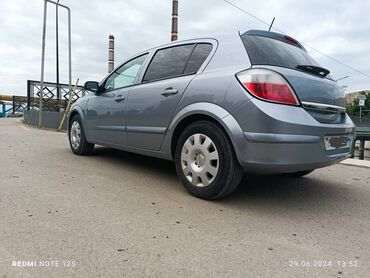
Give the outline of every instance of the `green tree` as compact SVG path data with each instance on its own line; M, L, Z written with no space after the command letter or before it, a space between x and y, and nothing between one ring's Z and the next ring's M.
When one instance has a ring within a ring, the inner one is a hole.
M347 113L351 116L359 116L360 111L359 100L357 97L353 102L347 105ZM370 92L362 91L361 90L360 95L366 96L365 104L366 105L362 107L362 116L370 116L370 112L368 111L363 112L365 111L363 110L370 110Z

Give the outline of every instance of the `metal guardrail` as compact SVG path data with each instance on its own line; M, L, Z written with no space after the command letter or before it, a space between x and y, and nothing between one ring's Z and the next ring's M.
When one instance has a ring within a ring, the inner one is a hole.
M370 141L370 117L368 116L364 116L360 118L359 116L350 116L350 117L355 124L356 126L356 136L354 144L355 146L356 141L360 141L359 150L359 159L363 160L364 159L365 151L365 143L366 141ZM353 147L353 152L351 156L352 157L354 157L354 149Z
M14 114L17 112L22 112L26 109L26 105L25 102L26 98L24 97L4 95L0 96L0 108L1 106L0 114L0 118L6 117L10 114Z
M59 111L66 108L69 98L69 84L58 84L50 82L43 82L43 111ZM26 109L29 110L34 109L38 109L40 101L39 101L41 89L41 81L27 80L27 88ZM75 93L73 96L73 102L85 95L85 91L83 86L77 86ZM24 99L18 99L21 101Z
M0 101L0 108L1 106L0 114L0 118L5 118L7 113L6 104L6 102Z
M362 116L361 119L361 123L360 121L360 117L358 116L350 116L350 117L357 127L370 127L370 116Z
M39 110L40 99L41 81L29 80L27 82L27 96L16 96L4 95L0 96L0 117L5 117L10 114L14 114L17 112L23 112L26 110ZM58 87L56 83L48 82L44 82L43 91L43 97L42 101L43 105L43 111L53 111L58 112L66 108L69 98L69 84L59 84ZM83 86L77 86L75 93L73 96L73 102L85 95L85 91Z
M356 136L354 144L359 140L360 141L359 150L359 159L363 160L364 159L365 149L365 143L366 141L370 141L370 127L356 127ZM353 150L352 157L354 157L354 148Z

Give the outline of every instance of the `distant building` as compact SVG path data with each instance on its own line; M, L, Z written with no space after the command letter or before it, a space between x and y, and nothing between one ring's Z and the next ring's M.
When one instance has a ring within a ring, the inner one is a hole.
M364 92L366 93L370 93L370 90L360 90L362 91L358 91L345 94L346 102L347 105L353 103L355 99L357 99L360 94L360 93Z

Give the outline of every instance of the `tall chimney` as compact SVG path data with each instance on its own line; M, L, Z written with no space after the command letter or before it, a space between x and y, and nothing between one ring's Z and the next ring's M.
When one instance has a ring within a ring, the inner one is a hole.
M114 68L114 37L113 35L109 35L109 48L108 65L108 73L112 72Z
M174 41L178 39L178 0L173 0L172 3L172 24L171 37L171 41Z

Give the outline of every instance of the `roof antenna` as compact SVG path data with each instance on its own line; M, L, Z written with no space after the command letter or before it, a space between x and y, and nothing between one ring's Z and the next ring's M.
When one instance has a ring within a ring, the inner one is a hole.
M270 32L271 29L275 20L275 17L273 18L268 31Z

